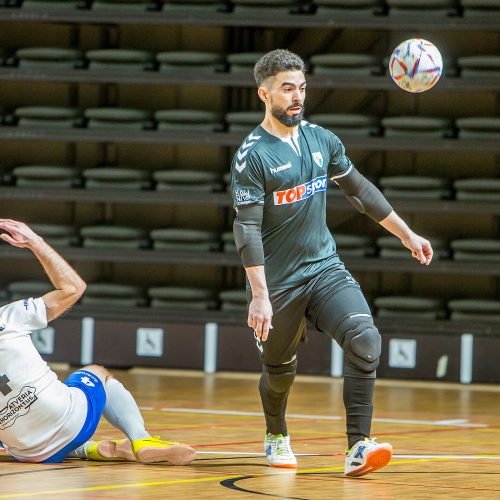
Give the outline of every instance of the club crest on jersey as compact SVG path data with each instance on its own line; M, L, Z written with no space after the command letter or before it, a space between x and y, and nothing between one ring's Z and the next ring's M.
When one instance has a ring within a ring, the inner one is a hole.
M314 162L321 168L323 168L323 157L321 153L322 152L313 152L312 155Z
M305 200L306 199L319 192L325 191L327 188L327 180L326 176L320 176L306 183L281 191L276 191L273 193L274 197L274 205L280 205L289 204Z

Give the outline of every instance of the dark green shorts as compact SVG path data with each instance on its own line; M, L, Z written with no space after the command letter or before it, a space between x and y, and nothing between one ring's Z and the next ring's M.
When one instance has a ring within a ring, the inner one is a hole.
M337 327L345 318L354 314L371 314L369 307L358 284L342 264L324 271L306 283L291 288L269 291L271 303L273 308L272 328L266 341L261 343L256 337L257 346L263 363L271 365L278 365L291 362L296 356L298 344L305 335L306 331L306 319L310 321L318 331L326 333L333 339L340 341L336 336ZM251 300L251 292L247 297Z

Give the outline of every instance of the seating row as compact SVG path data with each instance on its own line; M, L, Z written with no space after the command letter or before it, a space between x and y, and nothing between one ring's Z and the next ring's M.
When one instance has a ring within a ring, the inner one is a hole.
M16 108L12 114L4 113L3 125L16 125L20 127L59 128L86 127L90 129L139 130L160 130L206 132L223 131L249 133L263 118L262 111L229 112L222 116L220 112L196 109L166 109L153 112L144 109L115 107L101 107L82 110L71 107L47 106L27 106ZM319 113L307 116L310 122L332 130L341 137L346 136L366 137L383 135L394 138L400 137L443 138L456 136L460 139L500 139L500 116L476 116L453 119L442 117L416 116L390 116L379 118L375 116L362 114Z
M90 190L104 189L134 191L140 190L175 191L217 192L225 189L229 191L230 175L227 171L223 176L218 172L202 170L176 169L162 169L151 172L143 169L114 166L104 166L82 169L70 166L46 165L26 165L15 167L3 176L3 184L13 184L22 188L70 188L83 187ZM397 176L385 176L372 180L390 200L403 199L450 200L496 202L500 202L500 178L470 178L453 180L444 178L414 175L399 175ZM332 184L331 194L342 194Z
M232 253L236 252L232 231L226 231L221 234L217 231L187 228L158 228L151 230L132 226L101 224L78 228L73 225L32 223L32 227L52 245L58 247L81 246L85 248L134 250L144 249L199 252L222 251ZM372 237L333 232L341 257L372 257L377 255L381 258L398 259L410 259L410 255L397 238L390 236ZM446 259L451 258L458 261L491 262L500 262L500 240L483 238L461 238L448 241L441 239L431 239L435 254L434 259Z
M260 52L234 53L226 55L212 52L194 51L164 51L155 54L151 51L113 48L89 50L84 52L77 49L49 47L28 47L17 49L14 53L4 56L3 65L33 70L62 69L87 69L91 71L124 72L134 72L148 70L157 70L162 73L177 75L184 73L188 76L191 71L201 75L218 72L247 73L251 76L254 64L264 54ZM315 54L307 60L310 74L326 76L367 76L386 73L388 61L371 54L336 53ZM455 61L445 60L445 71L449 74L460 74L463 78L474 77L500 78L500 55L476 55L460 57Z
M221 10L228 11L232 9L235 13L260 10L282 13L314 12L314 9L299 9L300 5L308 6L312 2L287 0L232 0L228 2L216 0L100 0L4 0L4 6L19 6L26 9L50 11L56 9L73 9L80 8L101 11L107 11L119 9L130 13L162 10L167 12L185 9L198 10ZM427 15L443 17L452 14L459 14L463 9L463 15L475 17L496 14L500 13L500 3L496 0L384 0L365 0L361 1L349 0L314 0L314 5L318 6L317 14L334 13L334 14L367 15L387 13L391 16L402 16Z
M228 312L246 312L246 292L242 289L218 291L200 287L162 286L154 286L146 289L135 285L101 282L88 284L86 292L80 301L81 305L96 307L149 307L175 311L188 310L193 312L198 311L219 309ZM439 298L396 295L388 295L373 298L373 306L377 317L433 319L500 321L500 301L487 299L453 299L447 301ZM27 281L9 282L2 299L3 302L18 300L31 296L39 296L49 291L52 287L48 282Z

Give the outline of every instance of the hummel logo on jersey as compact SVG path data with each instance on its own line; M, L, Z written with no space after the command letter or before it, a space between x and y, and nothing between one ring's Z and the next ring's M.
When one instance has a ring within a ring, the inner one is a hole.
M255 142L261 138L261 136L255 136L251 133L245 140L243 144L240 147L236 155L235 167L240 174L246 167L246 162L245 158L249 151L249 148L255 144Z
M270 168L270 172L274 174L278 173L281 171L291 168L292 166L291 162L288 162L287 164L274 168Z
M321 153L322 152L313 152L312 155L314 162L321 168L323 168L323 157Z
M326 176L320 176L304 184L299 185L283 191L276 191L273 193L274 197L274 205L280 205L289 204L304 200L319 192L325 191L327 188L327 180Z

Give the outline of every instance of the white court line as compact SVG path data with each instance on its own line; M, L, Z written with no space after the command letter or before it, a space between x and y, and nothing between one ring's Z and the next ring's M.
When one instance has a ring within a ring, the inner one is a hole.
M451 427L485 428L487 424L470 423L466 420L438 420L434 421L430 420L413 420L386 418L373 418L374 422L403 424L406 425L427 425ZM249 412L226 410L218 410L187 408L162 408L159 410L163 412L180 413L195 413L202 414L225 415L248 416L255 416L262 417L264 413L258 412ZM340 416L311 415L303 414L288 414L287 418L322 420L333 421L339 421L345 419Z
M500 455L484 455L486 456L478 455L393 455L393 459L447 459L470 460L500 460ZM226 451L197 451L196 453L200 455L202 454L209 455L236 455L266 456L262 453L252 452ZM323 454L312 454L314 453L303 454L295 453L295 456L326 456Z

